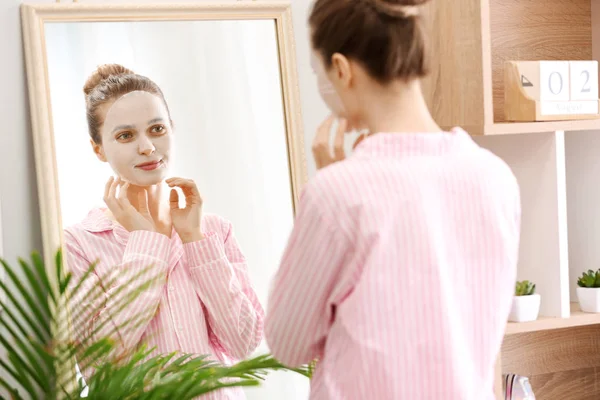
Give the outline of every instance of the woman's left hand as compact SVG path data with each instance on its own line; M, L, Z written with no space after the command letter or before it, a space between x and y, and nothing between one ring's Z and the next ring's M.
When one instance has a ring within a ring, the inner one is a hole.
M344 144L344 138L347 128L347 122L343 119L338 120L338 124L333 146L331 150L330 139L332 126L337 117L333 116L329 116L318 128L317 133L313 142L312 149L313 155L317 169L320 169L334 163L345 159Z
M205 239L201 231L202 208L203 202L202 198L194 181L190 179L179 178L175 177L165 181L172 189L170 195L170 200L171 220L176 231L184 243L188 243ZM185 197L185 208L179 208L179 193L173 188L180 187Z
M320 169L337 162L342 161L346 158L344 147L344 142L345 136L348 132L353 130L355 126L349 124L346 119L337 119L337 130L335 134L335 138L333 144L333 149L330 144L331 130L333 124L336 120L336 116L329 116L318 128L317 133L313 142L312 149L313 155L317 169ZM363 133L357 139L351 148L356 148L359 143L367 137L367 134Z

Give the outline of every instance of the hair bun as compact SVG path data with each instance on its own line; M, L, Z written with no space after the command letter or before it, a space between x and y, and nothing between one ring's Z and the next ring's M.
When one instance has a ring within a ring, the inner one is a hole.
M134 73L132 70L128 69L121 65L117 64L105 64L99 66L96 70L85 82L83 90L86 96L90 94L101 82L111 77L122 75L133 75Z
M367 0L372 3L373 7L380 13L393 18L406 18L415 17L420 14L419 6L420 6L428 2L430 0Z

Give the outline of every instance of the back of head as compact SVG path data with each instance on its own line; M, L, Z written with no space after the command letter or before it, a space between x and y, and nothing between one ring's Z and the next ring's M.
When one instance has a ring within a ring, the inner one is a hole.
M429 0L316 0L309 18L309 22L312 30L312 44L314 49L322 55L328 69L331 65L331 57L336 52L361 63L373 78L384 84L397 79L408 80L425 76L428 72L426 56L425 34L420 15L420 6Z
M119 64L106 64L98 67L96 71L86 80L83 89L86 101L86 110L90 137L97 143L101 143L100 129L104 121L106 110L101 107L110 104L125 94L135 91L145 91L161 98L168 110L168 108L162 92L158 85L145 76L139 75Z

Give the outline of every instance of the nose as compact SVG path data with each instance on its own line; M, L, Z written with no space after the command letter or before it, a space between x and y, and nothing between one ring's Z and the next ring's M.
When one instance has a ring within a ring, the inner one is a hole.
M138 150L140 155L143 155L148 156L154 153L155 149L155 147L152 142L148 137L144 135L145 136L140 137Z

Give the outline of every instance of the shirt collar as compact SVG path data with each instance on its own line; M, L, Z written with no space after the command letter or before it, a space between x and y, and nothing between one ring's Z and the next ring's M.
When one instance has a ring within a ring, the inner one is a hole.
M93 208L88 214L81 223L82 227L88 232L97 233L112 231L117 241L122 244L126 244L129 237L129 232L123 227L108 217L106 208Z
M112 231L116 240L122 245L126 245L130 234L125 228L108 217L106 208L93 208L88 214L81 223L82 228L89 232L96 233ZM169 261L170 270L175 266L184 253L183 244L180 238L173 229L171 240L171 247Z
M436 133L379 133L371 135L358 144L354 151L354 156L359 157L374 157L372 156L392 158L411 156L434 156L447 154L462 149L467 149L476 146L470 135L460 128L457 127L447 131Z
M97 233L112 230L118 225L114 221L109 218L106 213L107 209L105 208L93 208L86 216L81 223L82 227L87 231Z

